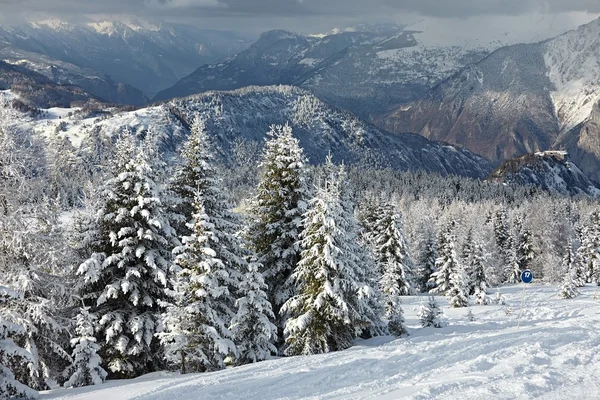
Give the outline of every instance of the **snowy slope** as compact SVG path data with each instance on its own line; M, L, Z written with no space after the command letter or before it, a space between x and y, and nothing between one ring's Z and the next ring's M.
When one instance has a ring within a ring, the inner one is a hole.
M442 399L565 399L569 398L600 399L600 384L597 379L600 369L600 298L595 298L599 288L593 286L583 287L581 296L572 300L557 299L558 287L533 285L527 288L523 316L518 328L518 316L523 286L511 286L500 288L508 305L472 306L476 321L470 322L466 317L467 309L448 309L446 299L438 298L449 318L450 326L442 329L420 328L416 316L418 306L424 297L403 297L410 337L397 339L386 337L360 341L353 348L341 352L315 356L286 358L211 373L179 376L162 373L148 375L131 381L108 382L101 386L68 390L60 389L42 394L41 399L119 400L132 399L146 400L239 399ZM513 314L507 315L506 309L511 309Z

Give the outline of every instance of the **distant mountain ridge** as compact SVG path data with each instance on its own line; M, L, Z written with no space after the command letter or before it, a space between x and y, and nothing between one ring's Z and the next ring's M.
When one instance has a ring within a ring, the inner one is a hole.
M488 49L457 47L426 47L419 45L415 32L388 26L384 28L371 27L324 35L304 35L286 31L276 30L263 33L257 42L231 59L221 63L202 66L170 88L159 92L152 100L159 101L214 90L232 90L251 85L268 85L279 84L294 85L308 89L331 104L347 109L364 118L386 109L391 105L418 98L436 83L446 78L464 66L480 59L489 53Z
M489 178L490 181L529 186L536 186L548 191L561 194L576 195L585 195L593 197L600 197L600 186L588 178L571 160L567 152L563 151L546 151L522 156L505 161L502 165L493 171Z
M154 23L135 21L124 22L112 20L71 23L58 20L49 20L11 26L0 26L0 58L12 63L29 62L35 70L48 76L57 75L56 79L79 85L108 101L140 105L143 94L153 95L160 90L168 87L191 72L200 65L233 55L247 47L249 43L240 35L230 32L199 29L191 26L164 22ZM105 81L95 88L93 80ZM50 71L52 66L59 67L59 72Z
M407 103L376 119L378 124L391 131L419 133L428 138L461 145L497 163L517 155L555 148L565 148L583 171L595 179L600 179L600 147L598 121L600 94L600 19L560 36L540 43L509 46L497 50L482 60L466 67L431 90L424 98Z

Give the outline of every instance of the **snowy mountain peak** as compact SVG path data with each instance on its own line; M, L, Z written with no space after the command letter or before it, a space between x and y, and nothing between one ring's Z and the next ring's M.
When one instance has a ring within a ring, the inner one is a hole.
M50 29L56 31L66 31L70 32L75 30L75 25L56 19L47 19L43 20L29 23L30 26L35 29Z
M600 99L600 18L567 33L545 43L546 52L544 56L549 78L555 87L551 93L562 132L568 131L585 120L590 114L594 106Z

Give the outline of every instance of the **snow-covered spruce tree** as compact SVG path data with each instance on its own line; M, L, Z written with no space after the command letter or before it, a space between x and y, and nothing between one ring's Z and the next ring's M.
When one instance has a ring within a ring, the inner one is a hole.
M408 333L404 324L403 310L401 306L400 296L402 292L402 288L400 285L402 271L398 263L391 260L384 265L384 270L381 282L381 289L385 306L385 314L388 320L388 329L392 335L399 336Z
M171 250L177 241L166 217L159 183L155 181L157 173L149 166L155 163L149 159L145 148L138 146L129 134L118 139L116 157L112 175L101 190L100 205L92 228L96 231L94 240L89 246L89 258L79 266L78 270L81 280L79 287L81 297L98 321L96 329L103 366L108 371L111 378L124 378L133 377L162 368L162 353L159 342L154 337L159 327L159 318L162 308L159 303L166 298L165 291L168 287Z
M352 304L356 302L356 278L352 269L339 246L344 234L340 229L339 224L341 209L338 192L335 185L324 184L325 187L318 188L316 196L310 201L310 206L304 217L304 229L301 234L301 257L291 279L296 288L296 293L282 306L282 311L289 315L284 330L286 345L285 354L290 355L303 355L323 353L344 349L350 347L355 336L355 330L352 324Z
M89 313L87 308L81 308L77 318L76 332L77 336L70 341L74 348L72 357L74 361L68 371L69 379L64 385L66 387L79 387L93 385L97 385L103 383L107 376L107 372L101 367L101 360L98 354L100 347L96 342L94 335L94 316Z
M396 210L395 206L390 203L380 204L377 214L377 219L373 230L371 234L371 240L375 256L382 274L385 274L387 270L391 268L397 281L396 285L399 290L398 295L409 295L413 293L413 289L412 280L414 267L404 235L401 215ZM386 294L386 288L382 285L382 292Z
M250 262L248 266L248 270L244 276L238 291L237 308L237 314L232 320L230 329L237 348L236 364L243 364L259 362L276 353L277 328L271 321L274 317L271 305L265 292L266 288L263 277L259 270L260 265Z
M519 260L518 261L516 250L511 248L506 251L506 269L504 275L506 278L506 282L511 284L515 284L520 282L521 272Z
M469 303L469 296L468 292L469 282L469 278L465 272L463 266L460 264L458 264L456 269L453 269L450 278L450 287L448 295L450 307L457 308L463 307L467 307Z
M454 271L459 270L459 261L455 249L456 237L454 232L456 228L456 221L453 220L440 231L438 241L439 245L438 250L438 257L436 260L436 272L432 274L430 281L433 288L429 292L433 294L446 295L450 294L451 282L451 277Z
M431 278L436 271L436 259L438 258L437 241L435 234L428 232L425 240L421 242L423 247L422 248L421 256L419 258L419 267L417 275L418 286L421 292L425 293L434 288L434 284Z
M38 397L38 393L19 380L15 377L14 368L22 367L35 362L31 353L18 345L15 341L18 337L26 336L26 330L19 315L13 311L7 306L9 302L19 299L20 295L15 291L5 286L0 286L0 398L6 399L15 398L34 399Z
M183 238L183 245L175 249L176 263L180 269L175 280L171 301L162 317L164 331L157 334L165 349L165 357L170 366L180 366L182 373L212 371L224 368L224 361L227 356L235 355L236 351L228 325L230 318L234 313L227 300L230 296L231 278L222 260L218 258L212 246L216 238L215 227L204 210L201 194L197 193L194 203L193 223L189 224L192 234Z
M369 337L387 334L387 327L381 318L384 313L379 287L380 281L376 263L366 242L361 235L359 225L355 215L355 208L352 200L345 166L341 165L338 170L333 164L329 156L326 163L326 169L332 171L329 179L334 186L330 189L339 191L341 211L337 225L343 234L339 238L338 244L345 261L355 277L355 288L356 296L349 297L352 324L356 335L363 337Z
M447 318L444 315L442 310L437 302L433 296L429 296L428 305L422 304L419 312L419 316L422 327L429 327L440 328L448 326Z
M28 349L32 358L30 362L15 366L12 370L17 380L36 390L48 389L46 380L51 379L61 382L61 374L70 362L68 329L71 321L65 310L73 297L69 289L69 281L66 275L70 255L64 239L64 233L58 221L58 209L55 203L47 199L47 182L45 178L43 151L37 141L24 132L5 132L0 130L0 269L4 285L11 288L20 295L3 305L19 317L25 333L14 340L18 346Z
M531 263L535 257L535 253L533 243L533 236L530 230L525 228L521 217L517 216L514 221L515 241L514 239L517 262L521 271L530 268Z
M490 299L486 292L490 286L487 281L485 274L485 253L483 245L476 241L473 246L473 251L470 260L471 264L469 268L471 272L470 279L476 304L483 305L490 304Z
M572 243L567 244L565 253L562 261L563 279L563 283L559 295L560 298L566 299L570 299L575 297L579 294L578 289L578 281L577 270L575 260L575 256L573 252Z
M473 233L472 229L469 229L466 237L463 243L461 254L461 264L464 266L465 272L469 278L468 283L468 294L470 295L474 294L475 287L473 277L474 273L472 260L474 251L474 242Z
M289 285L289 279L297 264L300 252L298 244L299 236L302 230L302 217L306 209L307 190L305 180L307 162L299 143L292 135L292 128L288 125L271 127L263 152L260 166L262 170L261 178L249 210L252 220L246 235L259 263L263 265L263 273L268 289L268 293L276 318L275 322L281 335L286 318L279 309L293 294L294 290Z
M591 216L589 222L581 228L580 241L580 245L576 253L576 257L578 268L584 272L586 282L592 283L597 270L600 269L600 226L596 223L600 218L600 214L596 210Z
M204 211L213 226L213 236L209 237L209 246L215 253L215 258L221 261L229 277L228 294L219 300L228 304L226 310L235 310L235 294L243 273L246 269L245 253L242 241L237 234L241 229L241 219L231 211L231 204L224 194L222 188L222 182L219 178L213 155L214 150L208 135L205 122L197 116L192 123L190 136L181 151L181 163L176 169L175 174L170 186L173 196L170 201L173 205L175 217L173 219L180 238L188 236L192 233L191 229L194 225L195 201L196 196L200 196ZM234 314L223 315L228 325Z

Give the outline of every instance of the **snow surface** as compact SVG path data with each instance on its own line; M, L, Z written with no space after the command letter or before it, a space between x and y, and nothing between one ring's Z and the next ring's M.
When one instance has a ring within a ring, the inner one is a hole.
M596 286L582 287L582 295L572 300L558 299L559 287L533 284L526 289L525 306L519 329L517 325L523 285L501 287L507 305L471 306L476 321L470 322L467 317L468 308L448 309L445 298L437 298L449 318L450 326L440 329L419 327L417 316L419 306L427 297L403 297L404 307L410 334L407 338L384 337L358 341L354 347L345 351L323 355L275 359L259 363L212 373L183 375L164 373L149 374L134 380L111 381L99 386L74 389L59 389L42 393L41 399L121 400L128 399L166 400L207 399L479 399L557 399L574 398L587 399L600 398L600 352L600 295Z

